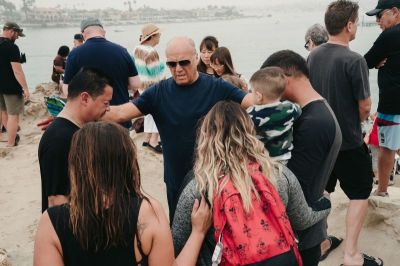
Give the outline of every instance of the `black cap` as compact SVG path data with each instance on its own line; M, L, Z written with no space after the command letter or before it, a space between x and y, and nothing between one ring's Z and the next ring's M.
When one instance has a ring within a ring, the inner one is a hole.
M376 8L366 13L366 15L370 16L374 16L378 14L383 10L392 8L393 7L400 7L400 0L379 0L377 5Z
M14 31L19 33L17 34L21 37L25 37L25 34L23 33L23 29L21 28L20 27L17 23L13 22L6 22L3 27L3 30L8 29L14 30Z

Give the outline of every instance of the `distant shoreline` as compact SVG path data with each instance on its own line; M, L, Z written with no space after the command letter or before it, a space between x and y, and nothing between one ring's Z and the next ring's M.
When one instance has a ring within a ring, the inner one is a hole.
M254 16L248 16L242 15L244 16L226 17L203 17L175 19L165 19L161 20L143 21L103 21L105 27L114 26L118 26L139 25L149 23L157 23L161 24L166 23L179 23L194 22L215 21L219 21L234 20L250 18L258 18ZM28 28L56 28L75 27L79 27L80 22L77 21L73 22L65 22L61 23L57 22L35 23L22 23L23 27ZM258 16L259 19L263 16Z

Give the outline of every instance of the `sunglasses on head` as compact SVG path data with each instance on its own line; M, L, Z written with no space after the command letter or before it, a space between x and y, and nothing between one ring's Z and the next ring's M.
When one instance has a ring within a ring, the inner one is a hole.
M175 68L177 65L178 64L182 67L183 67L187 66L191 64L191 61L187 59L188 60L172 61L168 61L167 60L166 65L171 68Z

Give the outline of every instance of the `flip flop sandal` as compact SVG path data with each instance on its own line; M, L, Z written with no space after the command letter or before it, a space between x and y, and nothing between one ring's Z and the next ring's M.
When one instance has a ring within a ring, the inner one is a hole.
M320 260L321 261L325 260L332 251L334 250L342 243L343 239L344 238L338 238L334 236L330 235L329 235L327 239L329 240L331 244L329 248L325 253L321 255Z
M379 258L377 258L367 255L363 253L362 254L364 261L362 266L383 266L384 264L383 260ZM341 264L341 266L346 266L343 264Z
M152 146L150 143L146 146L148 147L157 153L163 154L162 153L162 148L159 144L155 146Z

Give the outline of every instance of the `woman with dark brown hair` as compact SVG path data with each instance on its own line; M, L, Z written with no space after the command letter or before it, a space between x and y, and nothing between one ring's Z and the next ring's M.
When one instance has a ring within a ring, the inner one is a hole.
M237 77L241 79L245 85L243 88L246 92L248 89L247 81L246 81L241 74L237 73L233 65L231 54L228 48L224 47L218 47L211 56L210 59L211 62L210 65L214 70L214 71L218 77L227 76L233 76Z
M199 250L210 221L208 208L204 201L195 203L192 212L193 232L185 248L175 261L171 234L168 221L159 202L144 195L141 189L140 175L135 146L127 131L116 123L99 122L89 123L74 134L69 155L69 171L71 183L70 203L50 208L44 213L40 221L35 241L34 260L34 265L195 265Z
M212 54L218 47L218 40L213 36L207 36L201 41L200 46L200 59L197 68L199 72L211 75L215 75L215 73L213 69L210 65L210 58Z

